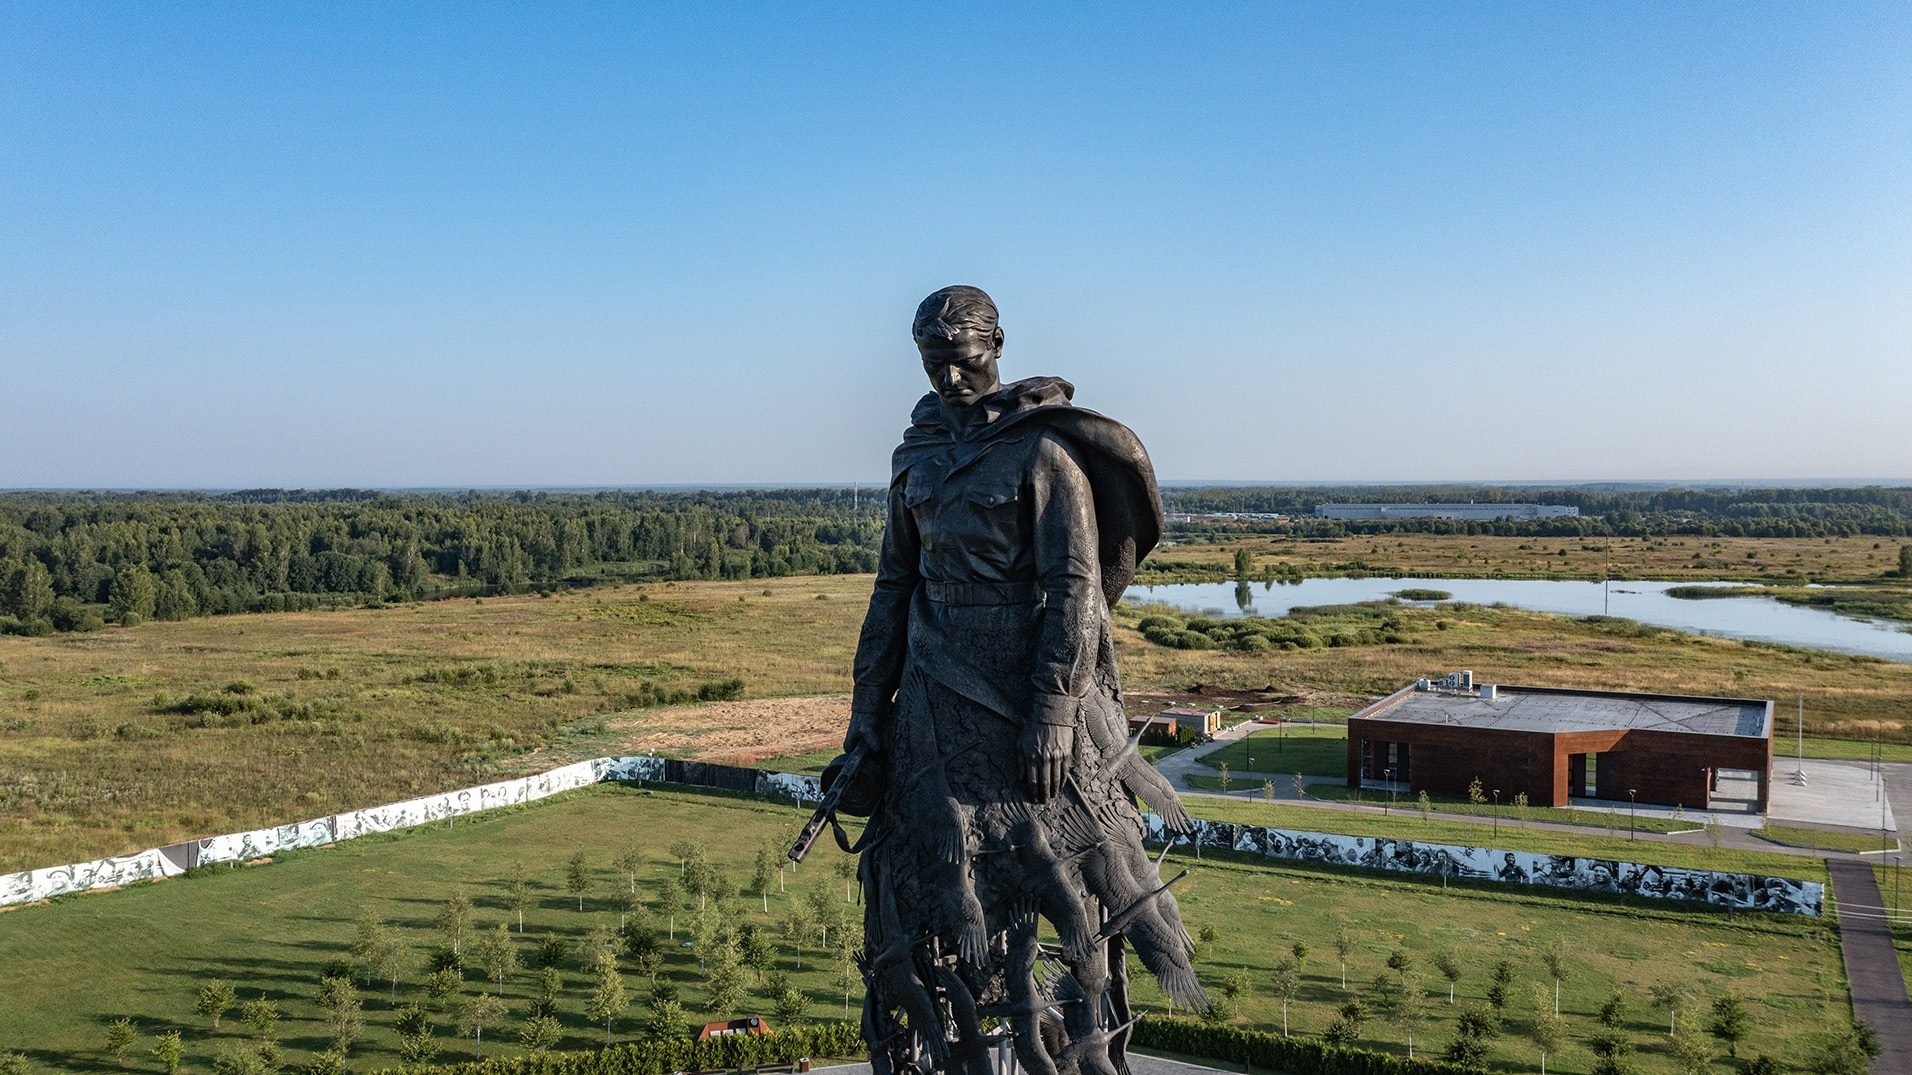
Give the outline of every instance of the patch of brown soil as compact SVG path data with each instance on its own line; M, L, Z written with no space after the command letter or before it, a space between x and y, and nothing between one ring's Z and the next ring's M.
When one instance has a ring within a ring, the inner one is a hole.
M840 745L849 720L850 695L840 695L700 703L622 715L606 722L606 734L591 737L587 743L554 751L544 748L516 760L512 767L530 773L593 756L632 756L649 752L745 766L770 757L824 750Z

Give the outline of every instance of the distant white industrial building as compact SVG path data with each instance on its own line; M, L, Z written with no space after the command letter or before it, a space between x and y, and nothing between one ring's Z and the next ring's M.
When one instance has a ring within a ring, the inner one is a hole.
M1315 509L1316 518L1343 520L1375 520L1428 518L1453 520L1486 521L1504 518L1525 519L1578 517L1578 507L1570 506L1511 503L1364 503L1360 504L1320 504Z

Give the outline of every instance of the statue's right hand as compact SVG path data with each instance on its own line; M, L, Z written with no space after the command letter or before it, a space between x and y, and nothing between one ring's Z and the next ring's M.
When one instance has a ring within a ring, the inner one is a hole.
M866 712L854 714L845 735L844 746L845 752L853 751L860 746L868 753L872 754L878 751L880 745L878 729L879 719L876 714Z

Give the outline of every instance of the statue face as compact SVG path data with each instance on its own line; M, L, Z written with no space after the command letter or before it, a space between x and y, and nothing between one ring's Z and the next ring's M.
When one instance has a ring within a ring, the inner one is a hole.
M999 327L989 337L966 331L952 338L931 337L917 340L925 371L934 390L947 406L969 407L999 387L997 368L1003 341L1002 331Z

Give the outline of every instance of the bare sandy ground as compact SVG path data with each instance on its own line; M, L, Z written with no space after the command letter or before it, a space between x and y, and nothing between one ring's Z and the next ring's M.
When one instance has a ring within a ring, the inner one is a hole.
M836 695L692 704L608 718L605 734L554 749L546 747L520 758L514 768L531 773L593 756L629 756L651 752L745 766L770 757L831 749L840 744L849 720L850 695Z

